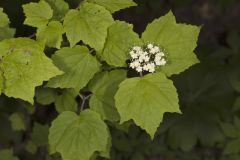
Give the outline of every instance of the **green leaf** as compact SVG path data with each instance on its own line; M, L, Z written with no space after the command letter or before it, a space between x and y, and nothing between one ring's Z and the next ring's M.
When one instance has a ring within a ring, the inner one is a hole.
M128 121L126 122L125 122L121 124L117 123L119 122L108 123L109 125L117 129L126 133L129 133L129 128L135 123L132 121Z
M16 30L14 28L4 27L0 27L0 41L5 39L12 38L14 37L15 33Z
M234 90L237 90L235 91L240 92L240 73L239 68L236 68L235 70L235 68L231 70L229 74L229 81Z
M4 87L4 78L3 73L0 69L0 96L2 94L2 90Z
M18 158L13 155L13 151L9 149L3 149L5 150L0 150L0 158L3 160L20 160Z
M89 160L92 155L96 152L102 152L106 151L108 147L109 133L107 126L97 113L88 109L81 112L79 116L72 112L66 111L61 114L54 120L50 129L49 140L50 147L55 151L60 153L63 159L66 160L70 159L73 160Z
M25 14L26 18L24 22L24 24L35 27L38 27L45 26L52 17L53 15L53 11L47 2L46 2L42 0L43 1L41 1L37 3L33 3L33 2L23 5L23 10Z
M177 24L174 16L171 10L168 14L158 19L153 21L152 23L148 25L145 31L142 35L142 39L147 43L155 43L164 49L168 53L167 57L167 61L168 61L167 65L161 68L160 71L164 72L168 76L182 72L194 64L199 62L196 56L193 52L197 45L198 36L200 31L200 27L190 25L182 24Z
M79 10L70 10L67 14L64 19L64 26L67 36L68 40L70 41L71 47L73 46L81 40L85 43L96 49L98 51L103 49L104 43L107 36L107 30L109 26L113 23L113 19L109 11L108 11L103 7L95 4L87 3L83 3L80 8Z
M236 129L232 124L228 123L221 123L220 125L223 132L225 136L232 138L237 138L238 136L237 130Z
M59 112L57 113L61 113L65 111L71 111L75 112L77 111L77 107L78 105L75 99L77 95L75 91L73 89L71 90L65 90L62 95L61 95L56 98L55 104L56 110Z
M154 74L149 74L144 77L131 78L124 81L119 85L119 89L116 94L115 97L116 102L116 106L121 118L121 123L133 119L135 123L143 129L144 129L150 134L151 138L154 138L154 135L162 119L165 112L176 112L180 113L178 102L178 97L177 92L174 86L172 81L167 79L164 74L160 73Z
M43 41L46 45L50 47L54 47L60 49L61 43L63 39L62 40L62 36L64 32L64 31L63 27L61 23L57 21L52 21L46 26L45 26L38 28L36 36L38 41Z
M178 149L178 147L182 149L183 151L187 152L191 151L196 144L197 143L197 139L195 134L190 132L187 130L185 129L189 129L188 127L190 126L186 125L188 126L181 125L183 126L176 126L178 127L173 126L173 130L172 127L168 134L167 138L167 142L170 146L170 147L174 149ZM183 129L180 133L179 130L179 129ZM176 132L177 130L178 132ZM182 138L179 138L180 137Z
M3 8L0 8L0 27L4 27L8 26L10 22L8 17L7 14L6 15L3 11Z
M35 122L34 125L31 137L34 144L38 146L43 146L48 144L48 139L49 129L48 125L43 125Z
M23 102L21 106L25 108L26 108L26 112L30 115L33 115L35 112L35 106L31 104L24 102Z
M109 135L107 147L106 146L105 150L99 153L99 156L102 157L109 159L110 159L110 155L112 144L112 139Z
M26 151L28 151L30 153L35 154L37 151L37 147L32 141L28 141L25 147Z
M102 72L96 75L92 81L91 80L88 87L92 93L92 95L89 104L91 109L95 110L97 112L101 115L104 120L114 121L118 121L119 119L119 115L115 107L115 105L114 96L118 88L118 85L125 79L127 75L126 71L120 70L114 70L110 72Z
M196 106L187 107L182 115L178 114L167 114L163 122L160 127L161 133L166 132L167 140L167 144L174 149L180 149L184 151L191 151L199 142L202 146L209 147L216 145L214 144L220 143L224 141L225 137L222 133L221 129L219 128L219 124L220 118L217 112L208 106L202 106L200 107Z
M87 0L87 1L98 4L99 5L103 6L107 9L112 13L113 13L122 9L127 8L132 6L136 6L137 4L132 0Z
M9 118L9 119L11 122L12 129L15 131L19 131L23 130L22 131L26 130L25 122L24 121L23 116L18 113L13 113Z
M65 72L65 74L55 77L49 81L48 85L49 87L58 88L56 87L63 88L74 88L78 91L85 86L98 70L99 70L100 64L89 52L88 48L83 46L76 46L72 48L67 47L57 51L52 57L53 61L57 67L58 67Z
M234 119L234 127L236 128L238 135L239 138L240 136L240 119L239 118L235 116Z
M233 140L227 143L227 144L224 150L224 154L226 155L231 154L235 154L240 152L240 141L238 138L237 140Z
M140 40L138 35L134 32L133 31L133 26L125 22L117 21L114 24L108 28L108 34L105 45L103 50L102 57L108 64L115 66L126 66L126 60L128 59L129 55L129 53L128 52L131 47L137 44L141 44L141 40Z
M15 39L10 39L4 40L0 42L0 59L1 57L0 66L0 71L5 72L3 73L4 81L4 85L2 89L1 87L3 93L10 97L20 98L33 104L34 91L36 86L40 86L43 82L48 80L53 77L62 73L59 69L54 66L52 62L49 58L45 56L44 52L44 47L35 41L27 38L17 38Z
M91 156L90 160L107 159L110 159L110 153L112 145L112 144L111 140L112 142L111 136L108 140L108 144L106 150L102 152L96 152ZM101 157L103 158L100 158Z
M15 31L15 29L9 27L9 23L10 23L8 16L3 12L3 8L0 8L0 41L5 39L14 37Z
M233 104L232 111L235 112L239 110L240 108L240 96L238 96L234 102Z
M46 0L53 10L53 19L58 20L62 20L65 16L69 9L69 7L68 3L63 0Z
M36 101L41 104L44 105L48 105L54 102L55 102L56 99L58 95L56 91L54 89L48 88L36 88L35 94L36 98Z

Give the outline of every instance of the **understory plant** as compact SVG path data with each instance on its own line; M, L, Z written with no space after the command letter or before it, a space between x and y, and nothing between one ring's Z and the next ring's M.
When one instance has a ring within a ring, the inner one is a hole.
M86 0L81 2L77 8L71 10L65 0L41 0L37 2L26 3L22 6L26 18L23 24L36 28L36 33L28 37L14 37L15 30L9 27L9 17L0 8L0 30L4 32L0 38L0 93L8 97L22 100L21 102L34 106L40 104L44 107L53 103L58 114L52 122L49 131L35 132L35 127L45 130L41 124L34 123L33 131L36 135L38 132L48 135L48 153L55 156L59 155L64 160L88 160L100 157L110 158L109 154L111 147L111 135L108 127L127 129L131 125L135 124L147 132L152 140L166 112L172 112L180 113L178 93L170 77L184 71L199 61L194 53L197 43L200 27L186 24L177 23L174 15L171 11L147 25L146 30L140 35L134 32L132 24L114 19L112 15L115 12L125 8L136 6L136 3L131 0ZM26 130L27 128L22 116L17 113L13 113L10 118L14 130ZM41 145L44 140L27 142L28 148L33 152L34 145ZM12 155L12 150L6 150L1 154Z

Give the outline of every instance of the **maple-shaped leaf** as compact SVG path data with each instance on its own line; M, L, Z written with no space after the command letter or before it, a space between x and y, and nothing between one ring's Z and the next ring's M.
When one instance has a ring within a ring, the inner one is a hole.
M36 41L26 38L15 38L11 39L4 40L0 42L0 71L1 75L0 82L2 82L0 86L0 90L6 95L10 97L19 98L29 102L33 104L33 99L36 86L40 86L43 82L48 80L54 76L62 74L62 70L61 72L44 53L44 46Z
M194 64L198 63L199 61L196 56L193 52L197 45L198 36L200 31L200 27L195 26L191 25L183 24L176 23L176 19L171 11L169 13L155 20L150 24L147 27L145 31L142 35L142 39L143 39L145 43L154 43L160 46L167 54L166 56L167 60L167 64L158 70L164 72L168 76L182 72Z

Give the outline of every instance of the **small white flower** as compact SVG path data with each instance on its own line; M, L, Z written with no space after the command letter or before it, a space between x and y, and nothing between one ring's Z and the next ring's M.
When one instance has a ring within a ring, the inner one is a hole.
M149 65L148 63L148 71L152 73L155 71L155 64L154 63L150 63Z
M150 48L150 53L153 54L155 54L155 50L152 48L151 50Z
M162 52L160 52L156 54L156 57L162 57L166 55Z
M149 69L148 68L148 64L146 64L143 66L143 70L148 71Z
M144 61L145 57L144 55L140 55L138 60L139 60L140 63Z
M134 70L135 67L133 63L130 63L130 68L133 68Z
M143 72L142 67L140 67L140 66L136 68L137 73L138 72L142 72L142 70Z
M130 62L130 67L132 68L136 68L140 66L141 65L138 60L133 61L131 64Z
M166 64L166 60L164 58L163 60L162 58L161 63L162 66Z
M155 52L156 53L160 52L160 48L157 46L156 46L153 48Z
M162 64L161 60L155 60L155 64L158 66L160 66Z
M138 56L144 55L144 53L141 49L138 53Z
M146 46L150 49L154 48L153 47L153 44L149 44Z
M153 60L157 61L162 59L162 57L160 56L155 56L155 59Z
M133 54L130 56L134 59L138 58L138 55L137 54Z
M138 58L138 54L133 51L131 51L130 54L132 59L134 59Z
M144 50L143 55L147 56L149 53L145 51Z
M143 47L137 46L132 47L132 48L129 52L130 56L131 54L131 59L130 68L132 68L136 70L137 72L141 72L146 71L151 73L155 72L156 68L157 67L166 65L167 62L165 58L165 54L161 48L150 43L148 45Z
M159 66L161 64L161 60L160 59L156 59L154 60L156 65Z
M133 49L135 51L140 51L141 49L142 48L138 46L134 46Z
M156 65L159 66L164 66L166 64L166 60L164 59L160 59L162 60L155 60Z
M147 62L151 59L150 58L149 56L145 56L144 59L145 62Z

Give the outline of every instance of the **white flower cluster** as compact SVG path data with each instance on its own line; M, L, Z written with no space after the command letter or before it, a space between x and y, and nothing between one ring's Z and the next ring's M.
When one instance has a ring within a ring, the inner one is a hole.
M139 72L147 71L152 73L155 72L156 67L160 66L164 66L166 63L165 54L161 48L157 46L152 44L147 44L149 45L143 46L145 47L135 46L130 49L130 53L131 59L130 68L132 68Z

